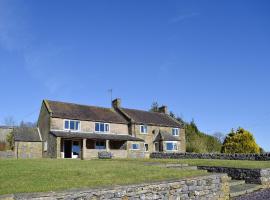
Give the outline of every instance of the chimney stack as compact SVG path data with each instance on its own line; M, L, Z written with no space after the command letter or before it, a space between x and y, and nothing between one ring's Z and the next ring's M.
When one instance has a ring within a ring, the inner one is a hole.
M158 111L161 113L168 114L168 110L167 106L164 105L160 107L159 106Z
M117 98L113 100L112 103L112 107L115 108L120 108L121 106L121 99L119 98Z

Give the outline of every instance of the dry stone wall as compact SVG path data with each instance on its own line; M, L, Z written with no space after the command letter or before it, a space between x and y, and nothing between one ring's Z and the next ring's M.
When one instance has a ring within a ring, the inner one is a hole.
M151 158L166 159L213 159L232 160L252 160L263 161L270 160L270 153L258 154L232 154L212 153L169 153L155 152L150 155Z
M270 169L254 169L238 168L226 167L206 166L197 166L198 169L203 170L207 170L208 172L221 173L225 173L232 178L238 180L245 180L246 183L261 184L266 186L270 186Z
M214 175L203 176L173 181L169 181L156 183L121 186L110 188L95 189L83 190L77 190L61 192L38 193L34 194L18 194L5 196L6 198L15 199L41 199L45 200L58 199L75 199L94 200L102 199L121 200L164 199L168 199L172 200L181 199L188 200L192 199L205 200L211 199L212 200L225 200L229 199L229 191L228 176L224 174L212 174Z

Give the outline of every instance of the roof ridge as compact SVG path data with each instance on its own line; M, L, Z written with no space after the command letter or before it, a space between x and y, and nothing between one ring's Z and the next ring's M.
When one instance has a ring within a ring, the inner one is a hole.
M122 109L126 109L135 111L139 111L144 112L156 114L165 115L167 116L167 114L153 111L142 110L138 109L128 108L123 108L122 106Z
M67 102L61 101L51 100L45 99L45 101L49 102L53 102L67 104L81 106L87 107L98 108L104 109L111 110L113 111L114 109L108 107L98 106L90 105L75 103L71 102Z

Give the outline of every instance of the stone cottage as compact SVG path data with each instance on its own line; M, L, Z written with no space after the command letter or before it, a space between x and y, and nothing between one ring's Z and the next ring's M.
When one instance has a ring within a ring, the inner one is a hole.
M75 104L48 100L43 100L37 125L43 143L42 148L42 156L53 158L72 158L89 159L98 157L98 153L103 151L110 152L116 158L142 158L149 157L150 152L185 152L185 133L182 125L176 120L168 115L166 106L160 107L159 112L153 112L124 108L122 108L120 99L115 99L112 103L112 108L108 108L93 106Z

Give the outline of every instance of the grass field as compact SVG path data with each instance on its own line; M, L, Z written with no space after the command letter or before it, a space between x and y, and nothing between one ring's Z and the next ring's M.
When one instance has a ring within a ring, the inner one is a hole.
M160 159L106 160L91 160L87 161L83 160L71 160L63 159L59 160L55 159L40 159L38 160L0 160L0 194L18 193L25 192L35 192L52 191L76 188L96 187L118 185L124 185L128 184L169 180L195 176L205 175L206 172L194 170L184 170L170 169L155 165L146 165L145 162L158 163L183 163L191 165L224 166L231 167L254 168L270 168L270 161L250 161L228 160L215 160L193 159L186 159L180 160L166 159L158 160Z
M201 165L206 166L217 166L230 167L249 168L270 168L270 161L259 161L233 160L224 160L204 159L180 159L182 160L174 159L146 159L144 160L140 160L140 162L151 162L170 163L183 163L188 164L193 166L197 166Z
M168 180L201 175L205 175L206 173L202 171L182 170L170 169L158 166L148 166L139 160L91 160L87 161L83 160L72 160L42 159L37 160L0 160L0 194L18 193L27 192L36 192L61 190L75 188L94 187L118 185L122 185L136 183L151 182L164 180Z

